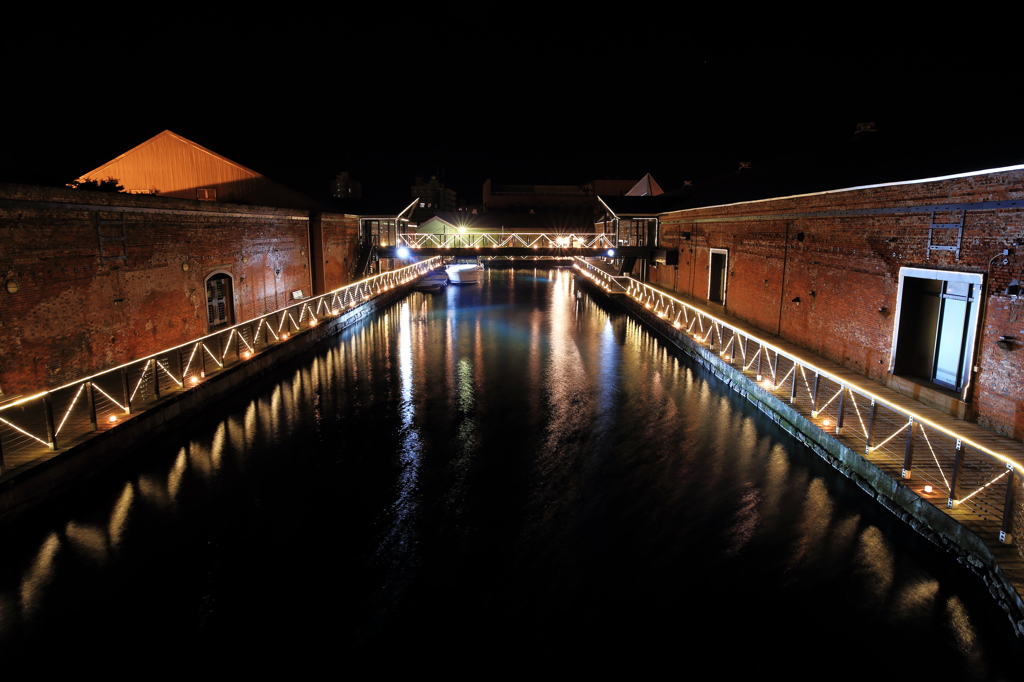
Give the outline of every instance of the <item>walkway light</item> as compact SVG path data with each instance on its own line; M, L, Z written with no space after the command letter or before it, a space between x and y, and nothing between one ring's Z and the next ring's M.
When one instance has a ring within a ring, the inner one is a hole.
M925 484L924 489L925 494L931 494L933 490L932 486L930 485L926 485Z
M109 418L109 422L114 423L118 422L117 421L117 419L116 415L111 415Z

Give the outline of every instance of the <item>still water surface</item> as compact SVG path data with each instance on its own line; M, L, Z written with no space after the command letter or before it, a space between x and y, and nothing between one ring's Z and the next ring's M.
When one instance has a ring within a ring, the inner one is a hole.
M1016 679L1024 669L1004 616L956 564L911 532L765 418L621 313L608 311L579 289L569 270L488 271L486 283L431 295L417 293L330 341L306 358L160 444L142 444L130 463L64 507L9 534L0 570L0 651L6 660L31 654L62 662L144 660L158 665L197 661L253 666L284 659L301 668L325 661L373 660L392 668L424 665L483 672L557 665L580 673L621 668L634 674L670 670L711 676L782 671L795 678L950 674L957 679Z

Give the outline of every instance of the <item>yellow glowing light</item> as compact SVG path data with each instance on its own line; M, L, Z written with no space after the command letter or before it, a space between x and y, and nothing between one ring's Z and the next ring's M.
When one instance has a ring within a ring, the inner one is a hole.
M198 377L193 375L190 379L189 378L190 383L194 385L199 383L199 379Z
M335 308L331 310L332 315L336 315L340 314L340 310L339 310Z
M316 326L317 322L317 320L315 319L311 319L309 322L309 326L312 327Z
M117 421L117 417L115 415L111 415L109 418L109 420L111 423L115 423Z
M251 351L247 350L242 353L243 358L247 359L251 357L252 353Z
M925 485L924 488L924 492L927 494L931 494L933 489L931 485Z
M829 427L831 424L831 420L826 418L826 419L823 420L823 424L825 427Z
M286 332L281 334L281 338L282 340L286 340L289 338L289 334Z

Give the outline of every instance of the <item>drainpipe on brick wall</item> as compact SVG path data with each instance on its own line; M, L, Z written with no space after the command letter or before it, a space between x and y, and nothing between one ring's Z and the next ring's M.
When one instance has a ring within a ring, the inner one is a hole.
M782 271L780 298L777 336L781 336L781 327L783 311L783 305L785 293L786 269L788 258L790 222L787 222L784 243L784 255Z
M692 298L696 298L694 291L694 280L696 264L696 257L695 253L696 245L695 243L698 235L699 224L695 222L693 226L690 249L690 270L689 295Z

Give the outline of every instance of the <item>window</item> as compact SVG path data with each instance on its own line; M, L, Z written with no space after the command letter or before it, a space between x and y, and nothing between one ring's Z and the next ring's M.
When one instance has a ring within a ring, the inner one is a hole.
M710 254L709 275L708 298L709 302L725 305L726 297L726 290L728 259L728 251L724 249L711 249Z
M208 324L208 328L211 332L217 329L231 325L233 318L233 304L231 278L227 273L220 272L211 275L206 281Z
M890 370L893 374L912 377L961 394L961 400L965 397L969 383L977 326L982 274L947 272L914 268L901 268Z

